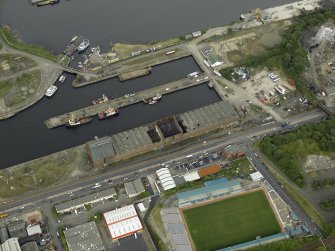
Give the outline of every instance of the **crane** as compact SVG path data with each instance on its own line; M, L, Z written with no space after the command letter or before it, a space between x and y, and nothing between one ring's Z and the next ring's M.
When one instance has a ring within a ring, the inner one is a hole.
M261 13L261 9L260 8L256 8L255 11L255 16L256 20L257 20L263 23L264 25L264 21L263 21Z

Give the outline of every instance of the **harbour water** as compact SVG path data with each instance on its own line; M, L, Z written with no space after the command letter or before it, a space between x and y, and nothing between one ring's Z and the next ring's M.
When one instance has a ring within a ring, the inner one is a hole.
M111 42L141 43L161 40L186 34L195 31L226 25L238 19L241 13L246 13L255 8L265 8L294 2L294 0L214 0L207 1L203 0L171 0L167 1L159 0L76 0L63 0L54 5L39 7L30 4L30 0L4 0L0 10L0 23L9 25L20 33L25 41L42 45L53 50L57 53L61 53L74 35L82 35L91 41L92 46L101 45L103 50L108 49Z
M48 118L90 105L92 100L99 98L103 94L116 97L135 92L186 77L188 73L199 70L198 66L191 57L174 62L154 67L151 74L145 77L134 79L129 81L119 82L117 78L104 81L100 83L77 89L73 89L71 85L74 76L68 75L64 83L57 83L58 90L51 99L45 98L30 108L18 114L11 119L0 121L0 133L1 137L0 144L0 167L3 168L10 166L58 151L81 144L93 139L95 135L99 137L112 134L151 122L162 117L187 111L219 101L219 98L214 90L210 88L205 84L179 92L163 96L161 101L154 105L147 105L141 103L120 109L120 116L107 120L99 121L96 117L92 123L77 128L69 129L64 126L52 129L47 129L44 123Z
M92 46L100 45L107 49L111 42L120 42L139 43L160 40L188 33L195 30L200 30L225 25L238 18L240 14L247 12L257 7L263 8L293 2L293 0L213 0L209 1L199 0L170 1L144 0L93 0L81 0L61 1L56 5L37 8L28 1L16 0L5 0L0 8L0 23L9 25L20 33L26 42L40 44L58 53L64 49L73 35L82 35L90 39ZM213 89L209 89L206 84L164 96L160 102L155 105L146 105L142 103L121 109L118 117L109 120L101 121L94 119L93 123L72 130L61 127L49 130L45 127L44 122L48 118L90 105L92 100L99 98L103 94L116 97L131 93L165 83L183 78L190 72L200 71L193 58L189 57L184 59L154 67L151 75L121 83L116 79L107 80L97 84L74 90L70 85L75 76L67 76L66 82L57 84L58 90L54 96L50 99L45 98L32 107L7 120L0 121L0 169L10 166L87 142L97 136L103 136L112 134L151 122L159 118L180 113L219 101L219 98Z

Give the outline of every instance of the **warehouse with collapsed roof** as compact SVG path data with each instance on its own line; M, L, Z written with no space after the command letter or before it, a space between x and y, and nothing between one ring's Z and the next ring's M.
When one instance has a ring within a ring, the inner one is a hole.
M98 138L86 144L87 150L91 160L95 168L102 168L117 161L135 156L188 138L197 136L209 131L217 129L231 126L238 122L239 117L230 103L225 101L221 101L216 103L174 116L171 116L161 119L150 124L115 134L109 137Z

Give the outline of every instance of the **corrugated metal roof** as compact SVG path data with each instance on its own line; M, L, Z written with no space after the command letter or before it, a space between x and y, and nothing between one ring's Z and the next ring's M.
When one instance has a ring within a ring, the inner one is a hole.
M117 194L114 188L110 188L108 189L91 194L75 199L56 205L55 204L55 209L59 212L69 210L72 208L76 208L77 206L91 203L93 201L97 200L101 198L107 198L112 197Z
M223 177L223 178L213 180L205 182L204 183L205 186L209 186L217 184L222 183L229 181L227 178Z
M221 165L213 165L215 166L211 166L204 168L203 168L199 170L198 171L199 176L202 177L213 174L217 173L221 171Z
M92 158L93 161L100 160L101 160L107 157L114 156L115 154L114 148L110 137L104 137L97 140L92 141L88 143L88 147L90 150L90 151Z
M258 246L262 244L265 244L271 242L289 238L289 235L286 233L280 233L266 237L261 238L256 240L254 240L236 245L229 247L217 250L218 251L232 251L237 250L250 248L254 246Z
M223 182L216 184L192 190L180 193L177 193L178 200L179 199L186 199L194 196L198 196L209 193L219 190L230 188L236 186L240 186L240 182L237 180L229 180L231 181Z

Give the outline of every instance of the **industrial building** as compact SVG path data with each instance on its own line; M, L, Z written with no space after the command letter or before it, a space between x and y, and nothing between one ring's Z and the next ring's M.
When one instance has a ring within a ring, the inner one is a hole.
M69 249L69 251L104 251L105 249L102 242L101 238L96 225L95 222L90 222L65 230L64 231L65 238Z
M130 199L131 198L137 196L146 191L140 179L136 179L136 180L129 182L124 183L124 186L127 193Z
M6 227L2 227L1 229L0 227L0 243L4 243L5 242L9 239L9 235Z
M18 238L11 238L9 239L0 246L1 247L0 250L5 251L21 251L20 244L19 246Z
M198 172L198 173L200 177L204 177L210 175L220 172L222 169L221 170L221 165L213 165L215 166L211 166L199 169Z
M28 236L32 236L36 234L42 234L42 230L39 224L35 224L37 225L28 225L27 230L26 228Z
M168 168L162 168L158 170L157 169L156 173L159 180L162 188L164 191L175 188L176 186L176 185L172 177Z
M83 207L86 205L91 204L97 203L102 201L113 197L116 196L116 192L114 188L111 188L101 191L81 197L59 204L55 206L57 213L63 213Z
M183 176L186 182L188 182L198 180L201 178L198 173L197 171L191 171L193 172L189 172L187 173Z
M178 201L179 207L183 207L188 206L209 200L227 195L241 190L241 183L237 180L228 180L224 178L223 179L219 179L204 183L204 187L184 192L177 194Z
M258 171L257 172L251 173L250 176L253 181L258 181L263 179L263 175Z
M86 144L87 150L93 165L96 168L103 168L117 161L130 158L183 140L191 137L195 137L204 133L220 128L231 126L238 121L238 116L231 104L225 101L222 101L191 111L181 114L164 118L147 125L139 127L116 134L109 137L98 138Z
M110 233L112 240L117 240L141 231L143 231L143 228L140 220L138 216L135 208L134 205L129 205L112 211L104 213L104 218Z
M26 222L22 219L18 219L16 220L8 221L7 224L7 229L10 237L12 238L16 237L17 238L24 238L28 236L26 230Z
M21 246L21 251L39 251L39 250L38 246L36 242L29 242Z

